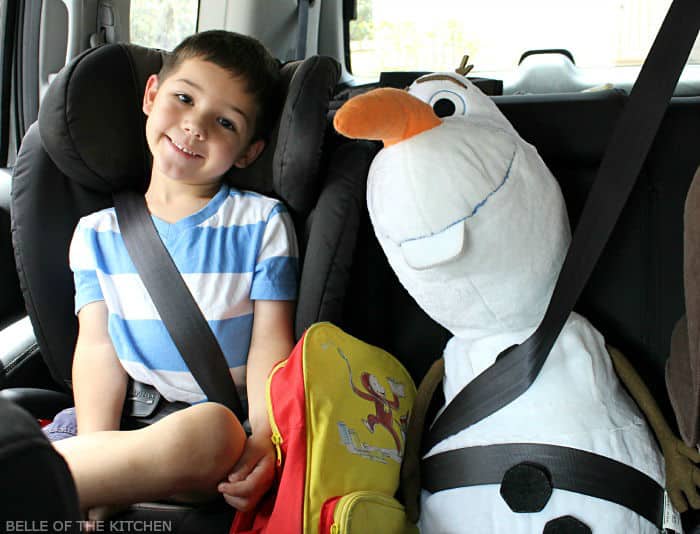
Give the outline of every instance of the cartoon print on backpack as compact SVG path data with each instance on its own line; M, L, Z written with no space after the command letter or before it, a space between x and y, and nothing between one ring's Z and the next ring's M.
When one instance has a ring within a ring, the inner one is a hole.
M375 234L394 272L413 298L432 318L454 334L444 349L443 395L449 403L463 387L491 365L502 351L527 339L542 319L571 239L568 218L560 187L533 146L523 140L490 99L465 77L468 67L457 73L439 73L420 77L405 91L382 88L352 98L336 113L334 125L346 137L383 140L384 146L372 162L367 185L368 208ZM623 464L647 482L647 486L663 497L664 461L644 418L617 378L602 335L583 317L572 312L534 384L511 403L478 422L437 443L423 458L466 448L479 452L512 445L526 455L537 446L556 451L573 450L602 459L605 470L594 472L612 486L620 481L607 466ZM537 532L656 533L660 529L647 517L621 504L579 492L561 490L547 467L526 458L503 474L499 481L471 485L455 484L445 491L422 492L420 526L426 533L495 532L528 534Z
M374 437L375 445L361 441L356 430L343 421L338 422L342 442L351 453L360 455L376 461L384 462L389 459L400 463L403 455L409 411L403 414L399 413L401 399L405 398L405 385L393 378L385 377L394 399L389 400L386 389L374 374L364 371L360 373L360 380L362 388L356 386L353 380L353 373L349 360L339 347L336 352L344 361L348 370L350 388L354 395L373 405L373 412L360 419L366 430L373 436L378 428L383 428L392 438L394 445L393 449L376 445L381 441L381 436Z

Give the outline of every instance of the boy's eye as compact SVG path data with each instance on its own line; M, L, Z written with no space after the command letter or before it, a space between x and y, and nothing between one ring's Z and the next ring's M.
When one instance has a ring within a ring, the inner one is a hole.
M182 93L177 93L176 96L180 102L187 104L191 104L192 103L192 99L189 95Z
M232 122L225 118L221 117L217 119L218 123L225 128L234 131L236 131L236 125Z

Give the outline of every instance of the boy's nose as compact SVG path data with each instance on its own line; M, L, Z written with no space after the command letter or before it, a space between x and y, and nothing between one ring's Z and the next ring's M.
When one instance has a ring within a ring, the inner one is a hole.
M200 120L189 118L184 120L183 126L183 130L190 135L202 141L206 136L206 131Z

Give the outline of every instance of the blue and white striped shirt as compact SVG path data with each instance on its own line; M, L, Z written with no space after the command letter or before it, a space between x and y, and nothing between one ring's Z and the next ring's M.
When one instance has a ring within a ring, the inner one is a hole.
M298 252L292 222L284 206L278 201L255 193L238 191L224 184L207 205L197 212L173 224L152 217L158 232L214 333L223 351L243 401L245 401L245 368L252 330L254 300L295 300L297 291L298 271ZM194 403L207 399L189 371L162 322L127 252L119 230L114 209L108 208L82 218L77 225L70 248L70 265L73 270L76 290L75 305L76 313L89 302L104 300L109 311L108 330L117 354L124 368L133 379L155 386L167 400Z

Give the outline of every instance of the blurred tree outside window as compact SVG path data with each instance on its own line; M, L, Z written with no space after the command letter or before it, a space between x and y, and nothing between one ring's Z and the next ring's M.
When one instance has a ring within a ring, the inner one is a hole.
M199 6L199 0L131 0L130 25L130 39L132 43L148 47L171 50L186 37L196 32Z

